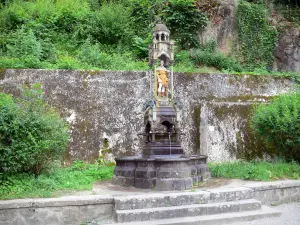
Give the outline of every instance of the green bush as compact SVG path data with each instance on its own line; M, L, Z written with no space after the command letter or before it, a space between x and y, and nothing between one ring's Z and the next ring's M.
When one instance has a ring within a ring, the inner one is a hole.
M8 56L14 57L17 58L25 58L30 57L35 58L39 61L42 55L42 48L41 44L37 39L34 34L32 30L28 30L27 32L23 26L22 28L17 30L16 32L12 34L12 36L8 42L7 46L7 52Z
M0 173L9 174L7 173L26 172L37 175L49 167L54 160L60 160L65 152L69 137L67 124L61 119L54 109L44 102L43 103L41 85L35 84L32 89L25 87L23 91L22 97L14 101L12 97L1 92L0 99L0 152L1 156L0 161Z
M90 40L91 39L87 39L80 47L77 55L79 59L83 62L93 66L98 66L100 61L100 49L99 44L92 44Z
M269 144L273 145L277 151L278 154L284 157L289 161L294 160L300 162L300 92L280 96L274 100L268 105L263 104L256 107L253 113L251 120L251 128Z
M229 57L227 57L222 54L218 52L212 52L211 49L206 50L198 49L194 49L191 53L191 57L195 64L200 65L212 66L220 70L224 70L231 71L239 72L243 71L243 68L240 63Z

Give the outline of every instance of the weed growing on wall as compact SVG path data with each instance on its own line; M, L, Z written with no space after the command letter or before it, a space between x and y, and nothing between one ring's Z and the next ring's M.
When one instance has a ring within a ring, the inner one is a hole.
M277 32L275 28L269 25L268 20L268 11L264 4L257 4L251 3L244 1L240 1L237 12L237 20L238 42L238 46L241 53L241 57L245 66L250 70L254 70L256 68L263 68L269 70L273 61L274 55L273 56L276 40L277 42Z

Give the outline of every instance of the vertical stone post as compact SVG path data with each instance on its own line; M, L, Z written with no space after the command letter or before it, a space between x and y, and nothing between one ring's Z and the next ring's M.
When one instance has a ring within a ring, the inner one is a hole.
M154 92L154 96L156 101L157 101L157 85L156 70L156 65L154 65L154 77L153 75L154 79L154 89L153 87Z
M170 70L171 74L171 100L175 99L174 98L174 83L173 68L173 64L172 64L170 69L171 71Z

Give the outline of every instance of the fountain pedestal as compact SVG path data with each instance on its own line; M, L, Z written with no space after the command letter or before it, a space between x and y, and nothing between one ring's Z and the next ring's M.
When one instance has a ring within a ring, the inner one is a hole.
M145 124L146 126L144 134L145 142L142 156L139 156L116 158L116 165L113 178L113 183L122 186L133 186L137 188L149 188L157 190L183 190L192 188L193 186L197 186L210 178L210 173L206 163L207 156L199 155L185 156L182 148L180 144L178 136L180 132L179 128L176 124L176 116L178 112L170 106L161 108L159 107L149 108L145 115ZM153 113L157 113L154 117L157 121L153 121Z
M115 158L116 164L112 183L123 186L133 186L139 188L153 188L157 190L180 190L189 189L194 186L198 186L201 182L207 181L210 177L210 173L206 163L207 156L199 155L186 156L181 146L180 142L181 128L180 130L181 112L178 106L179 104L174 101L173 73L174 51L174 43L170 38L170 32L164 24L157 24L154 29L152 44L149 49L149 64L154 70L154 78L150 85L153 89L153 101L148 107L145 112L144 121L145 129L143 134L145 142L141 156ZM160 59L160 64L157 68L155 64Z

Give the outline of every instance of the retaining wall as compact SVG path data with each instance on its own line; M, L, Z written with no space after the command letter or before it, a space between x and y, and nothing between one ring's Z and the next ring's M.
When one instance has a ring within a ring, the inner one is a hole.
M147 101L151 100L151 90L150 86L151 76L149 72L101 71L55 70L18 70L8 69L0 71L0 91L20 95L23 84L42 83L45 97L49 103L57 108L62 116L71 123L71 138L68 152L65 157L66 162L78 159L93 161L99 156L99 150L103 147L103 140L107 137L114 156L135 155L141 153L142 139L136 134L143 131L143 114ZM238 158L253 158L264 155L260 149L267 149L262 142L249 131L249 116L253 104L266 102L278 94L290 91L293 87L293 83L290 79L267 76L216 74L174 73L175 97L181 103L183 109L181 127L183 128L182 145L186 154L198 153L208 155L208 160L219 161L226 161Z

